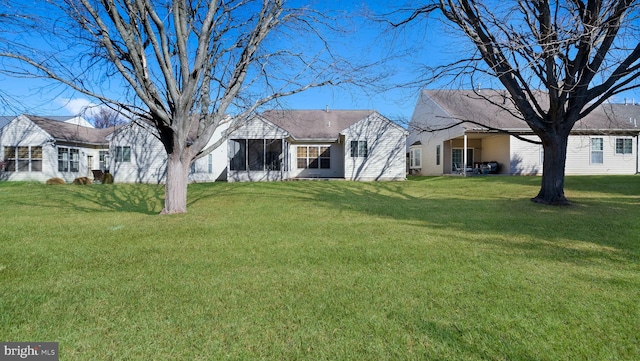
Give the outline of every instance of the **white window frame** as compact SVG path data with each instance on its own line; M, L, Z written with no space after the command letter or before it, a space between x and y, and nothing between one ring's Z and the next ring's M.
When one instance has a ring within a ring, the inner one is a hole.
M618 155L633 154L633 139L628 137L617 137L619 138L615 138L615 154ZM622 151L619 151L618 142L621 141L622 143ZM628 149L626 146L628 143Z
M296 155L297 159L296 164L297 169L331 169L331 145L312 145L314 146L306 145L297 146ZM313 149L317 156L312 156L311 149Z
M451 158L452 164L456 164L460 167L466 166L468 168L473 166L475 159L475 149L473 148L467 148L467 164L463 166L464 158L464 148L460 148L456 147L451 149ZM454 155L454 153L458 151L460 152L461 159L457 162Z
M115 157L114 155L115 162L127 163L131 162L131 147L129 146L116 146L115 149Z
M351 157L355 158L358 157L367 158L369 154L368 144L366 140L353 140L350 144L350 153Z
M10 172L42 172L43 158L43 146L30 146L6 146L3 150L3 161L13 163L13 169L9 169L9 165L5 165L5 171ZM35 149L39 149L40 158L34 157ZM24 152L26 147L26 153L21 154L21 147ZM25 169L20 168L26 165ZM35 164L39 164L39 166L34 166ZM9 153L13 153L12 157ZM9 151L13 150L13 152Z
M57 149L58 163L58 168L57 168L59 172L69 172L70 166L70 159L69 154L70 148L66 147L58 147Z
M604 138L602 137L591 137L590 140L590 164L604 164ZM599 154L600 161L599 162L594 160L594 155L598 155ZM594 146L598 147L595 141L599 141L599 148L601 149L594 149Z
M421 155L422 151L421 147L410 147L410 152L409 156L410 160L410 169L421 169L421 163L422 157Z

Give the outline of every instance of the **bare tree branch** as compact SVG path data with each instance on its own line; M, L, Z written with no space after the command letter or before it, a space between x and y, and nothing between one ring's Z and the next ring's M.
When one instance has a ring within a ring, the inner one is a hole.
M476 0L434 0L414 7L412 11L404 10L390 14L400 20L388 20L392 25L399 28L419 24L418 20L437 11L446 27L455 29L474 45L477 52L470 56L462 55L451 63L433 68L429 77L422 79L424 84L441 83L443 78L469 80L479 75L498 80L523 120L540 139L544 147L543 185L536 202L566 204L563 189L567 139L576 122L595 110L611 97L625 91L640 88L640 28L638 24L640 17L640 5L637 0L537 1L514 0L505 2L487 2Z
M14 61L8 69L14 75L39 77L54 80L82 93L114 106L154 126L169 158L164 213L186 212L186 182L190 163L211 149L207 145L218 126L231 114L242 119L269 102L315 87L343 83L340 59L332 52L324 32L333 30L332 19L305 8L288 8L283 0L219 0L197 1L178 0L168 1L144 0L51 0L46 2L50 16L40 20L56 29L52 34L71 48L33 52L30 48L0 50L0 57ZM126 97L105 91L100 84L105 81L123 83ZM73 51L83 56L69 57Z

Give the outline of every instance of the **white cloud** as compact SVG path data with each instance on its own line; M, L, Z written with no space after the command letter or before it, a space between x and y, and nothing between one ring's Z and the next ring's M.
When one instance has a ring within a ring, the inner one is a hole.
M78 115L82 116L86 118L90 118L96 114L100 110L101 105L94 103L87 99L83 98L75 98L71 99L63 98L58 98L57 101L62 107L73 115Z

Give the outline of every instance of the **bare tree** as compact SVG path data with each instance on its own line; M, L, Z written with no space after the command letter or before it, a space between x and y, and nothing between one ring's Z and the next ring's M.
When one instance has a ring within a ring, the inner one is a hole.
M540 139L544 150L543 171L541 189L533 201L546 204L568 204L564 191L564 176L568 137L576 122L591 112L612 96L640 86L640 46L638 30L639 2L632 0L600 0L534 1L516 0L504 2L488 2L472 0L440 0L397 12L403 14L394 24L395 28L417 23L431 14L440 13L445 24L458 32L473 43L474 51L448 64L431 68L427 81L446 78L461 80L487 77L497 80L506 91L519 116ZM500 103L492 103L502 108Z
M0 52L6 52L15 47L16 41L16 28L20 28L26 31L30 31L30 25L34 22L26 21L25 14L15 10L23 5L18 5L9 0L0 0ZM5 86L0 89L0 110L19 113L24 109L19 99L11 94ZM3 67L0 67L0 75L6 74Z
M283 0L219 0L199 1L177 0L170 1L148 0L48 0L53 31L57 38L69 42L54 51L41 55L23 51L9 51L0 56L20 62L11 70L16 73L53 79L89 96L113 105L156 128L167 154L167 173L163 214L186 212L187 179L191 161L207 151L206 146L221 121L231 113L240 120L266 103L313 87L336 83L335 61L321 32L329 27L320 14L304 8L287 8ZM105 83L116 84L120 79L128 93L109 97L103 89Z
M114 127L127 123L121 116L118 112L112 109L104 107L100 107L97 112L91 116L91 120L93 124L96 128L107 128Z

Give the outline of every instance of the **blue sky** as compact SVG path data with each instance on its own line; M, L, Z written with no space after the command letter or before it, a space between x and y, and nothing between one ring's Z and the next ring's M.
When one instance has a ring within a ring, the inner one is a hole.
M353 14L351 26L357 30L352 36L341 39L333 39L343 47L371 61L385 56L397 49L405 49L409 45L416 47L410 55L388 63L384 66L393 73L392 77L385 79L384 84L390 89L383 91L373 91L355 87L335 87L315 89L284 99L282 104L288 108L301 109L373 109L392 119L409 120L419 93L419 88L392 87L396 84L401 84L417 77L421 65L437 65L449 62L465 46L443 35L436 21L425 22L428 26L413 26L409 32L396 33L392 37L381 25L357 16L367 9L376 14L382 14L390 11L387 0L343 0L341 1L316 1L315 7L326 14L335 11ZM83 95L69 91L60 86L33 79L13 79L0 75L0 89L21 100L22 106L20 110L39 115L75 115L91 104L92 100ZM640 102L640 92L635 91L625 95ZM0 114L14 114L13 110L0 109ZM482 87L491 87L491 83L484 83ZM618 101L622 101L622 95Z
M365 90L356 86L330 87L311 89L300 94L285 98L281 102L284 106L294 109L363 109L374 109L388 117L401 120L410 118L418 96L418 89L392 88L393 84L405 82L411 79L414 70L410 64L414 59L402 59L387 64L387 70L391 70L396 74L391 78L385 79L385 85L391 89L384 91ZM389 11L386 0L343 0L341 1L317 1L313 6L324 14L346 15L353 22L346 25L357 30L348 38L334 39L338 47L343 47L372 62L383 56L395 46L402 47L409 41L414 43L418 41L433 42L433 37L420 32L413 34L403 34L392 43L388 33L384 33L385 27L361 16L365 12L380 14ZM16 79L0 75L0 89L20 100L19 111L42 115L75 115L96 102L82 94L69 90L55 83L34 79ZM0 109L0 114L15 114L15 109ZM433 59L433 52L429 54L418 54L419 57ZM307 3L307 1L293 0L297 2Z

